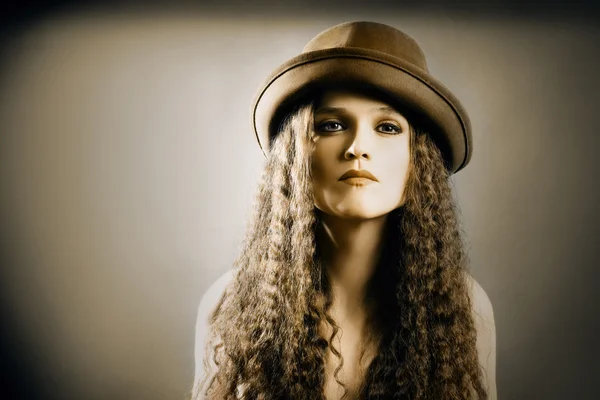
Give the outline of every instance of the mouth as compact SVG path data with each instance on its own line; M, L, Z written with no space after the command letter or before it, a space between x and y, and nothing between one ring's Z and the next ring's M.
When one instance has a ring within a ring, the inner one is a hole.
M339 179L339 181L343 181L346 183L366 183L369 181L374 182L378 182L377 178L367 170L357 170L351 169L342 175Z
M340 179L341 182L349 185L356 186L364 186L370 184L375 183L375 181L371 179L363 177L349 177L345 179Z

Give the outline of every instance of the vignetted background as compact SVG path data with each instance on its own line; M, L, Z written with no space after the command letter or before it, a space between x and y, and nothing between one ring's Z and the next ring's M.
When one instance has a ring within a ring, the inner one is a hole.
M431 72L457 95L471 115L475 148L470 166L453 177L470 254L472 274L486 290L494 306L497 329L497 380L500 399L598 399L600 390L594 382L600 376L598 302L599 215L598 166L600 111L600 26L591 2L549 3L542 7L529 2L464 2L458 7L443 1L362 3L295 1L284 2L183 2L165 7L166 2L112 2L101 5L40 2L37 8L20 8L12 1L3 6L0 76L0 213L3 262L0 272L1 348L0 399L182 399L192 383L195 312L205 290L235 260L263 160L250 126L250 102L263 79L278 65L298 53L311 37L335 24L351 20L372 20L393 25L413 36L425 51Z

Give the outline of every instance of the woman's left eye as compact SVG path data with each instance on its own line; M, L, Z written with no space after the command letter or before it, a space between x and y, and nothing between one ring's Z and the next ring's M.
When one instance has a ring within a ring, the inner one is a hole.
M397 134L401 133L401 128L396 125L392 123L382 123L376 128L380 131L384 133L393 134Z

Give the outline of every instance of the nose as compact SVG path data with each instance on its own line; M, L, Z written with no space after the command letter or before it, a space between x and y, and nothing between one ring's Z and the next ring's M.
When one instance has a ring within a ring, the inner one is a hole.
M354 129L351 143L344 153L344 158L347 160L360 159L364 159L368 160L371 159L371 151L368 150L368 138L370 131L368 127L358 127Z

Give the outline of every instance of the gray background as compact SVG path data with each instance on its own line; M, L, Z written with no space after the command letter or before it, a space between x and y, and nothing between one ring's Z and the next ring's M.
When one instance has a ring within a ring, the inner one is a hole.
M412 35L426 52L430 70L458 96L472 116L475 151L470 165L453 178L470 253L472 274L486 290L494 306L497 329L498 388L501 399L598 399L598 297L596 293L599 225L597 175L599 110L600 29L581 7L574 13L528 16L524 13L449 11L437 4L433 11L396 7L325 7L316 2L294 3L288 9L244 6L192 8L85 7L49 12L14 30L3 42L0 76L0 156L2 241L6 250L0 278L2 322L2 389L13 398L78 399L182 399L192 382L196 309L204 291L236 258L263 159L250 127L249 105L261 81L278 65L298 53L310 38L334 24L350 20L373 20L393 25Z

